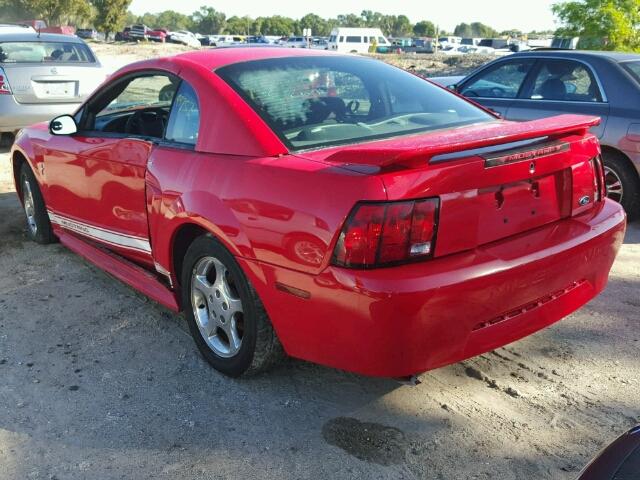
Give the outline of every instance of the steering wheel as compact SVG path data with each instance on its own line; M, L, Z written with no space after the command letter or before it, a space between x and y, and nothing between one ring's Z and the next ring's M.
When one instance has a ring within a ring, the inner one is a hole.
M346 112L352 115L355 115L359 110L360 106L360 102L357 100L352 100L347 103L346 108Z
M165 111L161 108L153 108L147 109L138 110L128 118L125 124L124 132L128 134L136 134L144 136L153 136L151 135L156 132L150 132L147 127L149 124L153 124L159 121L164 132L165 125Z
M490 90L491 94L495 97L501 98L506 96L506 92L507 93L505 89L500 87L492 87Z

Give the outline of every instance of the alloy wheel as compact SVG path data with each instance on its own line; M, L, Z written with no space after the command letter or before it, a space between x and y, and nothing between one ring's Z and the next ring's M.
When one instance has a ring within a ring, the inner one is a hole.
M34 236L37 232L37 225L35 215L35 204L31 188L29 181L25 178L23 182L23 201L25 213L27 221L28 227Z
M197 261L192 271L191 278L191 300L194 316L201 335L211 350L217 355L224 358L230 358L236 355L241 348L244 330L244 311L235 282L227 267L217 257L207 256Z
M624 191L622 182L617 172L606 165L604 168L605 182L607 197L621 204L623 197Z

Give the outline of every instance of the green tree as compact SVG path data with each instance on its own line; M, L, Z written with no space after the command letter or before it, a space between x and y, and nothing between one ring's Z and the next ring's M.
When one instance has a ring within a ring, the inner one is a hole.
M227 23L226 16L224 13L216 11L213 7L202 6L199 10L193 13L192 20L193 28L202 34L217 34L223 32Z
M242 34L246 35L250 33L252 29L253 20L247 16L241 17L233 16L226 20L226 25L224 31L230 34Z
M396 18L394 15L394 20L392 25L392 36L397 37L410 36L413 31L413 27L408 17L404 15L398 15Z
M143 24L149 27L154 28L160 28L158 27L157 26L157 16L156 14L148 13L149 12L145 13L141 16L137 18L136 23Z
M310 28L313 36L325 36L329 35L330 31L330 27L326 20L315 14L307 14L299 20L298 24L300 29Z
M91 0L96 11L96 15L94 21L94 26L105 34L105 39L108 40L110 33L120 31L124 26L127 14L127 10L132 0Z
M266 35L290 35L294 33L296 29L296 23L293 19L286 17L276 15L274 16L264 18L261 27L261 34Z
M430 21L423 20L415 24L413 28L413 32L416 36L421 37L437 37L436 26Z
M470 25L466 23L462 23L457 25L456 26L453 33L453 34L460 37L467 38L473 37L472 31Z
M59 25L66 24L73 20L79 23L91 19L93 15L93 11L90 3L86 0L15 0L9 3L18 9L28 12L38 19L44 19L50 25Z
M171 10L167 10L157 14L156 23L153 27L156 28L164 28L170 31L183 30L190 30L194 27L192 18L181 13Z
M551 7L563 26L557 30L556 35L571 37L580 36L579 48L613 50L636 51L640 49L640 0L585 0L583 1L572 1L556 4Z

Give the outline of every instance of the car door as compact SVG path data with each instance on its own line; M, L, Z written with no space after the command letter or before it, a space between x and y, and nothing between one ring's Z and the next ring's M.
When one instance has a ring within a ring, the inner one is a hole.
M506 118L513 100L517 98L531 69L535 63L534 59L524 58L516 58L518 59L500 60L490 65L462 81L456 88L458 92L474 101Z
M78 134L66 137L64 152L59 153L74 159L74 165L82 168L83 176L74 178L73 182L81 193L72 200L58 206L52 220L63 227L96 241L124 256L147 263L152 263L146 207L146 195L145 176L149 157L156 144L162 140L172 100L179 80L171 74L155 72L138 72L110 86L86 104L81 115Z
M560 59L542 58L538 61L518 98L513 101L506 119L517 121L527 121L567 113L599 116L602 120L601 124L593 128L592 132L599 137L603 135L609 112L609 105L605 94L593 69L587 64L579 61L568 59Z

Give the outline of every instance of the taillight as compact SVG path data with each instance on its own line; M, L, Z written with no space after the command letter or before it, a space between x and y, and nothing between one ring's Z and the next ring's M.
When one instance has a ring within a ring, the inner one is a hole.
M354 268L373 268L411 262L433 257L439 207L439 198L429 198L420 200L391 202L361 203L357 204L346 221L336 245L333 257L333 264L340 266Z
M599 201L603 200L606 196L606 189L603 160L601 155L597 155L599 156L593 158L592 161L595 177L595 188L596 196L595 200Z
M5 73L1 67L0 69L0 94L10 94L12 93Z

